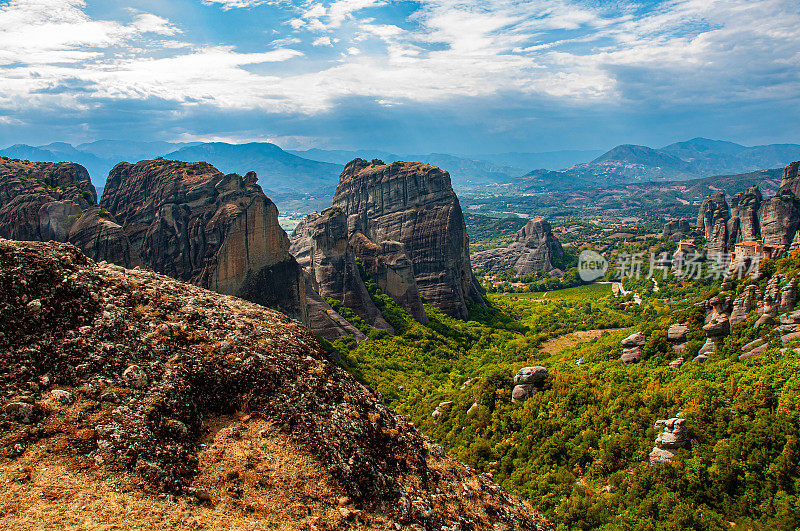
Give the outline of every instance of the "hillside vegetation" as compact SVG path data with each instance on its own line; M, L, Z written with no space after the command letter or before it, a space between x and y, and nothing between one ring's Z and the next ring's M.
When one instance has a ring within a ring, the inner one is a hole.
M741 346L758 335L752 328L755 316L738 326L705 363L687 361L679 370L667 366L675 357L665 335L671 323L686 322L689 328L685 357L690 361L705 339L702 330L704 312L693 305L719 291L710 280L680 281L658 279L662 290L653 293L645 279L625 285L640 292L643 304L632 303L630 295L615 299L606 287L591 285L543 294L494 294L488 310L474 308L470 322L452 320L426 304L430 324L416 323L368 280L372 296L399 335L371 332L372 339L358 345L348 339L329 346L342 354L342 364L382 394L386 403L407 416L454 455L526 499L560 529L791 529L800 525L797 496L800 485L800 442L798 438L800 399L800 355L791 348L781 352L779 340L773 339L764 355L740 361ZM650 465L647 458L658 432L653 423L679 415L686 419L691 443L669 463ZM522 366L543 365L550 373L542 390L523 403L510 403L514 375ZM648 335L641 363L629 365L620 362L620 339L638 330ZM781 260L764 266L795 277L800 275L800 261ZM582 330L596 331L559 342L546 341ZM453 403L435 420L431 413L444 401Z

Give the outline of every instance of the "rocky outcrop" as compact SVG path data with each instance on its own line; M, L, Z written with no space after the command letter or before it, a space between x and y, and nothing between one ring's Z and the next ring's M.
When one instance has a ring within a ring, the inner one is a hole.
M0 236L16 240L69 242L78 246L90 257L96 260L104 260L126 266L140 265L137 253L133 252L127 236L115 222L113 216L96 206L97 200L95 189L85 168L77 164L25 162L2 159L0 163Z
M305 272L304 277L306 284L306 292L309 326L314 333L323 338L329 341L334 341L342 337L351 336L358 342L365 340L366 336L357 328L335 311L315 289L309 273Z
M755 185L742 192L738 193L733 196L731 200L731 217L728 224L728 232L731 244L728 248L733 249L733 244L744 241L752 241L758 239L761 233L759 213L763 199L759 187Z
M757 308L758 298L758 289L756 285L749 285L734 299L732 311L729 320L731 326L741 323L745 321L749 313Z
M355 528L355 518L367 529L390 529L393 525L416 529L457 528L531 530L549 527L534 511L484 476L454 460L401 417L380 402L379 397L330 360L305 327L272 310L141 269L129 271L113 264L95 264L69 244L0 241L0 336L1 452L7 470L48 470L49 474L30 476L14 500L47 515L58 514L64 499L46 492L67 492L76 499L91 499L93 508L75 506L69 513L74 522L91 522L102 505L104 522L114 518L112 527L129 528L132 513L140 520L167 522L166 517L189 500L166 500L166 494L192 498L210 509L193 511L193 527L242 529L301 528L322 520L331 529ZM28 514L25 525L35 530L53 525L44 516Z
M431 416L435 421L439 422L447 419L454 405L454 401L444 401L439 403L431 415Z
M707 251L714 253L725 252L729 240L727 224L731 216L724 192L714 192L705 199L702 203L698 217L697 224L698 230L705 236Z
M348 241L347 217L341 209L332 207L317 215L311 215L294 230L292 248L301 258L301 264L307 269L314 290L323 297L330 297L339 301L352 310L369 325L394 333L392 326L387 323L372 300L362 279L351 247ZM302 252L297 249L302 245Z
M512 390L512 403L523 402L541 390L548 376L548 372L546 368L541 366L522 367L514 377L514 386Z
M654 426L656 430L660 430L655 442L655 446L649 455L650 464L656 464L671 461L675 456L679 450L688 446L688 433L684 418L671 418L666 420L657 420Z
M449 174L433 166L416 162L370 163L358 158L347 164L341 175L332 204L348 214L348 236L359 232L374 242L395 241L403 244L413 266L419 293L429 303L451 316L464 319L469 315L467 303L483 304L483 290L473 275L468 250L468 239L460 204L451 186Z
M669 221L663 226L662 237L671 241L679 241L689 235L691 229L689 223L686 219L683 218Z
M225 294L237 296L280 311L303 322L307 322L305 289L300 267L288 251L289 240L278 224L276 205L262 192L252 171L243 178L237 174L224 175L208 163L188 163L158 159L134 164L122 163L113 168L109 176L101 203L125 230L135 251L146 266L157 272Z
M535 218L528 221L526 225L516 233L515 241L506 248L492 249L475 253L471 257L473 267L490 271L503 271L513 269L519 275L526 275L536 271L551 272L554 268L553 261L563 255L563 249L558 239L553 235L550 225L545 219Z
M782 313L791 312L795 307L797 300L797 283L796 279L792 278L781 289L781 296L779 308L779 312Z
M381 290L411 314L419 323L427 323L428 319L423 307L416 281L413 263L409 257L404 244L396 241L387 240L375 244L360 232L356 232L350 239L350 244L354 254L361 262L365 270L377 283Z
M800 220L800 208L797 203L796 196L790 193L779 192L779 194L763 202L759 212L762 239L765 244L786 248L794 239Z
M687 342L688 332L689 330L687 325L682 323L675 323L670 326L667 332L667 338L673 350L674 354L679 355L684 351ZM684 358L680 357L680 362L675 368L679 367L683 362Z
M789 164L785 167L783 172L781 185L778 193L790 193L796 197L800 197L800 161Z
M641 332L637 332L628 336L621 341L621 345L623 348L622 354L620 360L627 364L630 363L636 363L640 361L642 356L644 346L646 343L646 335Z

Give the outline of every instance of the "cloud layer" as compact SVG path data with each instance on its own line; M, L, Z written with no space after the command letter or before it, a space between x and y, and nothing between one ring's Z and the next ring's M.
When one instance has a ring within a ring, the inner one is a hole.
M118 127L140 127L139 118L124 109L146 109L154 123L151 135L177 135L183 119L187 126L202 117L248 116L240 136L292 136L323 145L355 143L353 131L310 126L306 132L288 132L286 121L329 123L332 118L360 114L352 105L395 117L399 124L427 112L465 127L478 128L502 145L502 137L521 150L525 131L538 137L549 127L560 135L552 147L598 147L605 138L591 146L575 145L551 113L556 108L573 127L582 127L575 116L599 117L583 126L598 127L616 119L631 123L606 126L627 135L652 135L651 118L668 124L687 113L721 116L729 108L761 109L765 119L748 134L752 139L776 137L772 116L795 112L800 94L800 8L795 0L673 0L652 3L537 0L513 0L392 2L388 0L337 0L330 2L275 0L206 0L179 4L187 16L139 10L135 2L120 2L110 17L93 15L95 5L79 0L14 0L0 3L0 123L6 123L0 141L12 141L11 135L36 135L50 116L69 116L79 125L74 136L97 135L115 120ZM692 122L687 116L663 134L690 137ZM740 139L748 137L736 117L717 126ZM206 134L236 137L235 126ZM465 112L457 106L465 102L474 107ZM202 131L186 129L185 135L203 135ZM571 135L585 143L585 131Z

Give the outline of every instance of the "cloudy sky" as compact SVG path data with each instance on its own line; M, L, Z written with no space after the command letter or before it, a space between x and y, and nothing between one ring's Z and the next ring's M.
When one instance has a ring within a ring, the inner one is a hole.
M800 142L800 3L796 0L672 0L668 1L460 0L340 0L321 2L282 0L0 0L0 145L68 140L75 143L99 139L273 141L287 148L379 148L384 150L465 153L607 148L620 143L660 145L701 135L745 143Z

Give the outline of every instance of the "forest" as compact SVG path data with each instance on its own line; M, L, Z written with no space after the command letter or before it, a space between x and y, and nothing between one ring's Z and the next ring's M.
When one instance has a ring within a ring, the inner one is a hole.
M797 495L800 488L800 442L798 438L800 403L800 354L790 345L782 350L779 339L767 336L770 346L763 355L739 361L740 346L759 335L753 328L755 314L736 327L705 363L690 361L705 339L702 329L704 312L695 306L720 291L712 278L682 279L667 275L659 279L660 291L654 292L648 279L626 279L625 286L641 295L642 304L633 303L631 295L614 298L609 284L593 284L544 293L488 294L486 307L472 306L470 321L453 320L427 304L428 325L417 323L364 275L371 295L398 335L372 330L353 315L344 315L369 333L370 340L358 344L350 337L326 346L341 355L341 365L381 394L384 400L454 455L479 471L491 473L496 481L543 513L559 529L788 529L800 526ZM658 432L653 423L679 415L687 420L690 445L669 462L650 466L648 458ZM522 403L510 402L514 375L522 366L545 366L549 375L541 391ZM667 365L675 358L666 335L667 327L679 321L689 325L685 364L677 370ZM626 365L620 361L621 339L638 330L648 335L641 363ZM767 272L781 271L789 277L799 277L800 259L764 262ZM454 403L448 413L434 420L432 413L444 400ZM578 331L592 331L584 341L569 340ZM753 280L741 280L733 289L739 292Z

